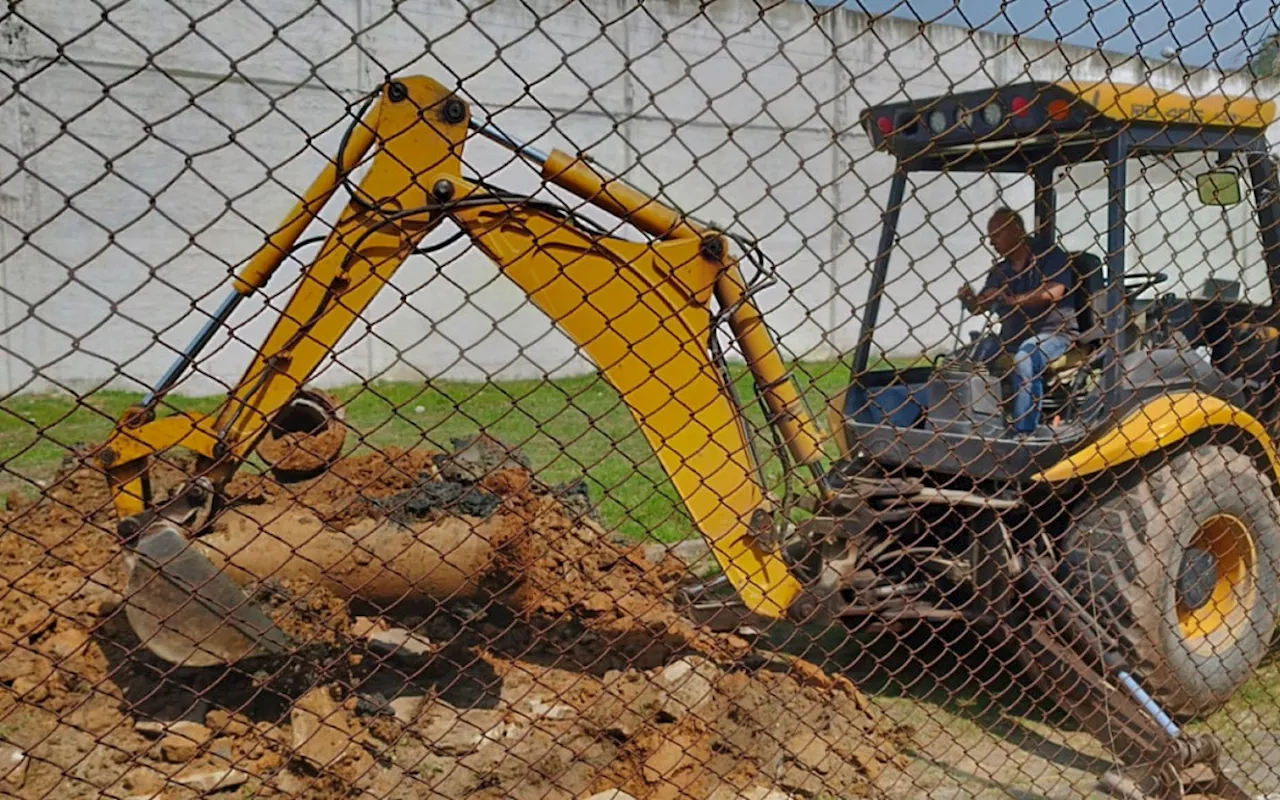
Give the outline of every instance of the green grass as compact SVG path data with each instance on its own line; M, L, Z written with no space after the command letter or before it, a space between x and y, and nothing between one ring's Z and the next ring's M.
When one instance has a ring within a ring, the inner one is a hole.
M435 381L428 383L382 382L331 389L343 402L353 433L347 445L358 450L391 446L447 449L453 437L468 437L482 431L523 449L541 481L554 484L586 477L593 500L601 503L602 522L630 536L672 541L693 536L692 527L668 479L620 397L601 376L591 375L563 379L484 382ZM25 485L53 474L69 447L104 441L118 416L141 395L107 390L90 396L50 395L19 396L0 405L0 459L8 485ZM841 362L807 362L790 365L812 411L825 429L825 399L847 386L849 368ZM761 426L763 416L751 390L751 378L742 365L730 365L734 385L753 425ZM755 440L771 489L779 490L783 471L766 430ZM223 398L170 396L165 401L174 410L211 412Z

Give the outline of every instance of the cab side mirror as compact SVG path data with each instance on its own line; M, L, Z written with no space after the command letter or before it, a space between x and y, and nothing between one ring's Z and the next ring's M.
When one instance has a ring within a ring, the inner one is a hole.
M1217 206L1233 206L1242 201L1242 191L1239 173L1233 170L1214 170L1197 175L1196 181L1199 198L1202 205Z

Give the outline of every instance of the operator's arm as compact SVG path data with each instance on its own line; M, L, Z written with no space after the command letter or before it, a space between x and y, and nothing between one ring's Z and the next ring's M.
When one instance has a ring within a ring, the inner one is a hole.
M1039 288L1026 293L1010 295L1006 298L1005 302L1012 306L1021 308L1032 307L1039 307L1058 302L1065 296L1067 288L1063 283L1055 280L1042 284Z

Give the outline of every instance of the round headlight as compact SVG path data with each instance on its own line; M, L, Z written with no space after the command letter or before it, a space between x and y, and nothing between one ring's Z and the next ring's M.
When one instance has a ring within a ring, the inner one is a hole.
M985 122L990 126L994 127L998 125L1003 118L1004 114L1003 108L998 101L993 101L982 108L982 115Z
M927 119L928 125L932 133L937 134L941 134L946 130L947 124L947 118L945 112L939 109L933 111L929 114Z

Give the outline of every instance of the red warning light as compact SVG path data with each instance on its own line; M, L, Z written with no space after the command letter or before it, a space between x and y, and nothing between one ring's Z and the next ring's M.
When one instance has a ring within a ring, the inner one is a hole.
M890 118L886 116L882 116L877 119L878 127L882 134L887 135L891 133L893 127Z
M1051 118L1056 121L1063 121L1067 120L1070 114L1070 106L1068 102L1064 100L1058 99L1050 102L1048 106L1048 112Z
M1010 103L1011 111L1015 116L1024 117L1028 114L1029 107L1029 103L1027 99L1023 97L1014 97Z

